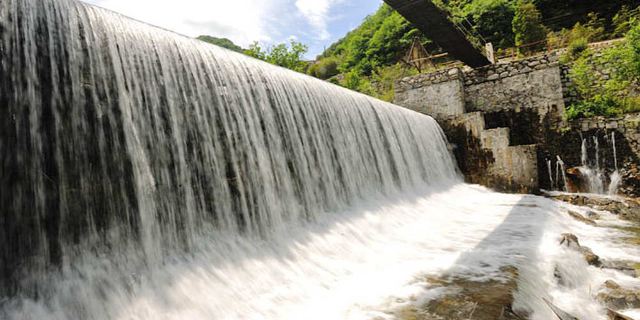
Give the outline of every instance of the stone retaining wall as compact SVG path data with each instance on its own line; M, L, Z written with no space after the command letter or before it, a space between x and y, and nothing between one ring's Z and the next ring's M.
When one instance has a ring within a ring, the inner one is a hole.
M435 73L423 74L413 77L403 79L396 87L401 86L408 89L401 92L396 92L395 99L395 103L418 112L431 115L436 118L445 118L449 116L458 115L465 113L464 98L464 91L462 79L462 73L458 68L443 70Z
M538 193L537 147L533 145L510 146L510 128L486 129L483 113L479 112L471 112L440 121L444 131L453 147L453 152L466 181L471 183L484 185L497 190L507 192Z
M480 111L491 111L527 107L546 107L563 105L563 100L561 80L557 55L553 54L528 58L520 61L496 64L476 69L463 69L456 68L405 78L396 83L395 103L416 111L432 115L436 118L441 119L467 112Z
M557 157L562 157L568 168L581 165L581 144L583 137L590 140L596 137L601 143L600 159L603 167L610 172L615 168L610 138L615 131L619 168L623 177L622 193L633 196L640 196L640 113L615 119L595 118L567 122L564 118L565 102L576 98L570 94L571 83L567 76L567 69L558 62L558 53L513 62L496 64L475 70L450 69L431 74L402 79L396 86L396 104L433 116L438 120L454 147L454 151L460 167L468 182L482 184L501 191L524 192L535 192L538 187L552 189L547 167L548 160L555 164ZM601 76L606 79L607 75L604 71Z
M486 127L485 116L487 112L519 112L523 110L536 110L536 118L548 118L548 112L552 111L557 113L555 119L560 119L564 108L558 60L556 55L544 55L515 62L495 64L474 70L454 68L402 79L396 85L395 103L413 110L430 115L439 120L451 142L456 146L454 151L460 167L468 182L482 184L501 191L524 192L538 192L538 169L537 148L534 144L512 145L514 131L507 128Z

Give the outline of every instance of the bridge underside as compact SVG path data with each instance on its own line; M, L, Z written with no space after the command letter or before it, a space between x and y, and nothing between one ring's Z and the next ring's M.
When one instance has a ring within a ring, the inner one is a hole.
M488 58L484 55L482 51L473 45L462 31L458 29L448 17L448 15L429 0L383 0L389 5L396 10L423 33L451 55L471 67L476 68L491 64Z

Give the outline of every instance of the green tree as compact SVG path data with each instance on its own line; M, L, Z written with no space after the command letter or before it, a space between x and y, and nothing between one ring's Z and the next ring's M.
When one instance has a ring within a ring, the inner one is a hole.
M545 27L542 23L542 18L540 13L533 2L522 0L517 3L514 18L512 24L513 32L515 36L515 42L518 49L519 53L532 52L540 49L545 46L542 41L546 39L547 31ZM526 44L526 47L520 47Z
M497 48L506 48L514 46L514 34L512 28L512 24L515 14L514 4L510 1L506 0L477 0L471 2L462 9L462 17L454 19L461 23L468 21L472 24L476 32L483 36L487 42L491 42Z
M309 63L303 61L303 56L308 52L308 47L302 43L292 40L291 40L289 45L282 43L272 46L267 49L263 49L258 42L254 42L244 53L255 58L280 66L299 72L305 72Z
M196 39L212 44L238 52L242 53L244 50L239 46L234 43L230 40L226 38L219 38L211 36L205 35L201 35L196 38Z
M614 27L613 37L617 37L624 36L628 32L629 32L635 23L637 23L640 18L640 6L632 10L628 6L624 5L612 19L612 23Z
M309 67L308 74L313 76L317 78L325 80L339 74L337 60L335 57L329 57L327 58L323 58L313 64Z
M632 91L640 85L640 24L635 22L627 33L625 41L622 43L604 50L597 56L589 49L583 51L575 60L571 61L570 76L582 100L568 107L567 112L568 118L587 117L598 115L607 116L615 116L623 113L640 111L640 97ZM595 66L606 66L610 74L609 78L604 79L597 74L598 70Z

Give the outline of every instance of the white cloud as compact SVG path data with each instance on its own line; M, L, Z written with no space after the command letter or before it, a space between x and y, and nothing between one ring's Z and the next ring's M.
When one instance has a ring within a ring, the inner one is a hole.
M115 11L138 20L189 36L207 35L228 38L240 46L246 47L255 41L267 46L293 39L307 44L312 48L310 55L317 54L332 36L329 32L329 24L345 17L335 14L336 5L347 5L343 9L355 12L361 1L368 2L372 0L359 0L355 2L340 0L80 0Z
M168 0L83 0L86 2L95 4L145 22L190 36L209 35L228 38L242 46L246 46L254 41L271 42L273 35L278 33L272 17L281 9L286 0Z
M298 9L307 20L309 24L315 28L318 34L317 37L321 40L327 40L330 36L327 28L329 19L329 14L332 6L342 1L343 0L296 0L295 4Z

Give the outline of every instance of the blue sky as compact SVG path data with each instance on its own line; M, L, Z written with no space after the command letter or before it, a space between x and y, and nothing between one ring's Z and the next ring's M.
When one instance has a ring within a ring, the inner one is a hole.
M310 50L306 58L313 58L332 43L360 24L364 17L375 12L383 0L83 0L143 21L190 36L207 35L228 38L245 48L252 42L257 41L266 46L294 39L308 45Z

